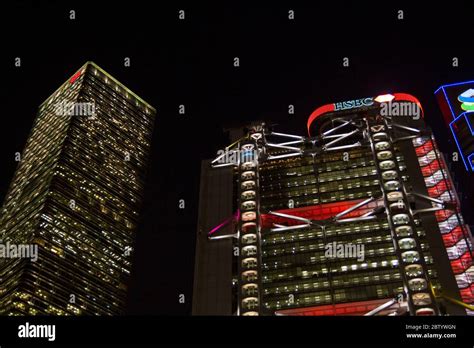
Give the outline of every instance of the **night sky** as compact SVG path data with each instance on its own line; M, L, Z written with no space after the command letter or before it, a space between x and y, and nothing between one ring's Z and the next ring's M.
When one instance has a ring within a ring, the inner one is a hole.
M424 108L426 121L432 128L443 152L451 153L454 149L433 93L442 84L474 79L474 55L472 33L474 2L449 2L450 7L434 1L417 4L398 2L386 3L330 1L330 5L314 1L305 6L283 1L262 3L236 1L218 5L205 2L169 2L133 1L122 4L111 2L20 1L15 5L3 5L1 25L2 33L1 75L3 100L0 145L0 198L2 202L16 167L13 153L22 151L39 105L86 61L93 61L157 109L142 225L138 233L128 311L132 314L191 314L191 309L200 161L214 156L217 150L228 144L223 128L257 120L279 124L276 130L305 134L307 118L316 107L329 103L393 92L405 92L418 96ZM465 201L463 208L467 222L474 224L472 216L474 196L461 161L452 165ZM21 57L22 67L14 67L14 57ZM296 106L294 115L288 115L288 104ZM295 10L295 20L288 20L288 10ZM452 67L452 57L459 57L459 67ZM404 20L397 20L398 9L404 10ZM69 19L69 10L76 10L76 20ZM185 10L185 20L178 19L178 10ZM343 57L350 58L350 67L343 67ZM185 115L178 114L179 104L185 105ZM131 67L124 67L124 57L130 57ZM178 209L179 199L185 199L185 209ZM179 294L184 294L187 302L179 304ZM240 59L240 67L233 66L235 56Z

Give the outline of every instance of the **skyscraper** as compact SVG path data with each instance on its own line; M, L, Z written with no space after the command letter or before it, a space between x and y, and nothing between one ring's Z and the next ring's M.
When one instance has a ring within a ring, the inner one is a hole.
M421 105L415 97L403 92L325 105L315 110L307 120L308 136L274 132L264 124L254 126L240 139L220 153L210 164L224 178L225 186L214 190L205 170L201 178L201 204L206 206L206 216L200 211L195 281L194 314L285 315L459 315L472 314L473 292L472 237L460 214L459 203L442 155L437 149L435 139L425 124ZM234 193L232 207L216 190ZM233 212L224 220L222 205ZM215 216L209 211L209 207L220 207ZM225 307L219 303L230 299L233 305ZM222 251L233 253L231 261Z
M38 314L71 315L87 314L98 315L123 314L130 271L134 239L139 219L139 211L144 192L144 182L156 110L95 64L88 61L41 105L23 153L18 155L19 163L3 205L0 223L0 238L5 249L23 246L38 246L37 259L13 256L0 258L0 313L7 315L34 315Z

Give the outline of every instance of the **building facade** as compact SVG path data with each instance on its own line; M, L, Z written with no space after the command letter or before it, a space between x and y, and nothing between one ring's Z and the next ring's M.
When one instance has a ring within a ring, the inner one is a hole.
M232 279L219 278L213 270L217 263L222 270L223 256L217 256L207 264L215 286L232 294L233 307L225 313L212 313L195 304L193 314L284 315L472 315L473 292L472 237L460 214L459 203L443 158L430 131L423 120L423 111L418 99L408 94L396 93L326 105L315 110L307 120L308 137L274 132L263 124L253 126L246 135L230 146L210 164L217 171L226 170L234 179L234 203L230 217L213 228L201 224L198 239L204 240L215 249L220 245L233 255L231 265L227 265L226 273L232 272ZM204 279L195 290L194 300L200 302ZM201 246L196 255L197 262L204 257L206 250ZM196 269L195 284L202 271Z
M89 61L83 66L41 105L5 199L0 220L0 239L4 245L37 247L37 259L22 257L0 257L0 313L6 315L113 315L124 313L128 281L130 276L133 245L139 217L139 211L144 192L144 182L156 110L95 64Z

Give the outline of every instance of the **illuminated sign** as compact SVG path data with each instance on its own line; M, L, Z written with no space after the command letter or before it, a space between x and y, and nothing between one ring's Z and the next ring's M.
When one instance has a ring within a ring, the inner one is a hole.
M474 148L473 144L474 130L474 80L464 82L451 84L442 86L435 91L436 96L443 115L448 126L453 136L461 158L467 170L474 172Z
M72 84L81 76L82 72L81 70L80 70L71 77L70 82Z
M353 100L335 103L334 104L334 111L338 111L361 107L366 106L370 106L374 104L374 99L372 98L363 98L361 99Z
M468 89L468 90L464 92L458 96L458 101L460 101L462 110L469 112L474 112L474 89Z
M371 106L376 102L380 104L382 103L394 101L395 102L410 102L416 104L421 112L421 116L423 116L423 110L421 105L418 99L410 94L404 93L396 93L390 94L380 95L374 98L370 97L354 100L329 104L319 107L312 112L308 119L307 124L308 133L311 137L311 126L314 121L321 116L327 113L344 110L362 107L365 106Z

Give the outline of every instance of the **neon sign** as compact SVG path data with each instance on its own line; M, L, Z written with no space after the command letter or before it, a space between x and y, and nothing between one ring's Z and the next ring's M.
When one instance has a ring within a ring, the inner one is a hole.
M469 112L474 112L474 89L468 89L468 90L464 92L458 96L458 101L462 102L461 106L462 110Z
M363 99L359 99L347 101L342 102L334 103L334 111L338 111L361 107L366 106L370 106L374 104L374 99L372 98L361 98Z
M435 92L441 110L446 122L453 136L461 158L465 166L466 170L474 172L474 152L471 143L474 136L474 105L474 80L469 81L444 85L438 88Z

